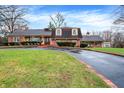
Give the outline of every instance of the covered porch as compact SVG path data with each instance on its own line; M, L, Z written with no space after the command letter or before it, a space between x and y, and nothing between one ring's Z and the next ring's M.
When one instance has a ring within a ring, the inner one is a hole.
M25 37L25 41L23 42L30 43L34 43L34 42L38 44L39 45L49 45L50 43L50 38L51 40L50 36L25 36L24 39Z
M8 37L9 39L8 38L9 42L8 41L9 45L46 45L50 44L50 40L51 40L50 36L11 36L13 37Z

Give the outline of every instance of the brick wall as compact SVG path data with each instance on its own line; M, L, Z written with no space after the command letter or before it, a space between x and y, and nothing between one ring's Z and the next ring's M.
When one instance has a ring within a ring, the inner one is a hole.
M56 40L51 40L50 43L51 46L58 46L56 42Z
M9 43L13 42L13 38L14 37L10 36L8 38L8 43Z
M20 42L24 42L25 41L25 37L23 36L20 37Z
M76 47L80 47L80 40L77 40L76 45Z

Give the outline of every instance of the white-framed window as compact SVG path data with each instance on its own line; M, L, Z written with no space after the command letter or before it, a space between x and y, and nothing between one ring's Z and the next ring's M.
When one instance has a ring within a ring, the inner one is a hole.
M20 37L14 37L13 40L15 42L19 42L20 41Z
M78 35L78 29L72 29L72 35L74 36Z
M62 34L62 29L56 29L56 34L57 36L61 36Z

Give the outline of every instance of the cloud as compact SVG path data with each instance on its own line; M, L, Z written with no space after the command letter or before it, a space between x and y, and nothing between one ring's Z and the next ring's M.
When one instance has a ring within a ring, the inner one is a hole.
M43 28L47 26L49 21L50 20L48 15L39 14L35 15L37 14L27 14L25 17L25 19L29 21L29 27L32 28Z
M111 25L113 20L114 19L110 18L110 14L99 13L101 12L94 10L96 11L85 11L75 12L71 13L71 12L67 14L67 23L68 21L70 25L76 26L80 26L81 28L93 30L108 29Z
M114 19L110 18L111 14L102 12L101 10L90 10L88 11L63 11L62 14L64 15L66 20L65 20L67 24L67 26L79 27L84 30L91 30L89 31L93 30L92 31L94 30L99 31L111 29L110 28L112 24L113 20ZM47 27L48 23L50 20L49 14L50 15L54 15L56 14L55 10L54 12L46 12L34 13L30 13L25 16L25 20L26 18L30 23L30 27L33 28L43 28ZM32 10L35 11L35 10L36 9Z

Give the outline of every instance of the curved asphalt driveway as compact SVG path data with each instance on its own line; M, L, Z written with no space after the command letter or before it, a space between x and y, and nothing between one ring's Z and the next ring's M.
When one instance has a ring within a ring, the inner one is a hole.
M78 59L85 62L90 65L97 71L101 74L108 78L109 79L115 84L119 87L123 87L124 89L124 57L121 57L108 54L96 52L83 50L79 51L78 49L78 51L76 50L70 51L68 50L69 53L74 56ZM66 51L67 53L67 50Z

